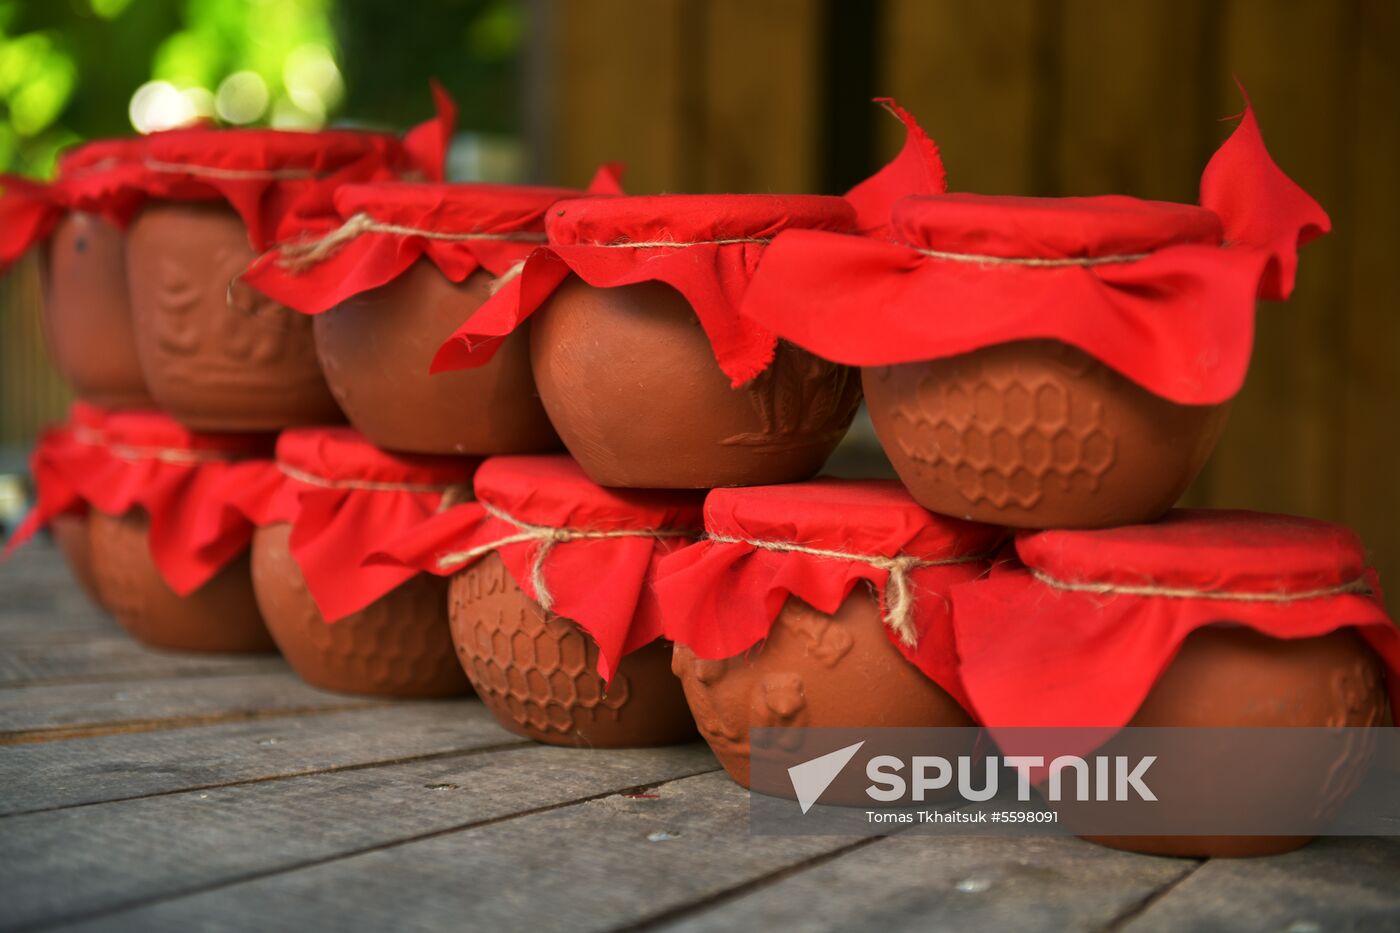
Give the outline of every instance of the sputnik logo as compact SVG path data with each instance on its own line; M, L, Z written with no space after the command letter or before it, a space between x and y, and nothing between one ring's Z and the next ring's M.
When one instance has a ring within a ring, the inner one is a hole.
M866 742L862 741L788 768L788 773L803 815L807 813Z

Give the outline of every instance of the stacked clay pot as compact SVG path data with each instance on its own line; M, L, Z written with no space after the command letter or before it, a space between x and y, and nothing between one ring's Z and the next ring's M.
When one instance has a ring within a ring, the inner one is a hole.
M706 539L663 560L657 590L668 634L677 644L674 664L701 732L729 774L739 783L770 794L792 796L785 768L826 751L784 746L752 748L749 731L756 728L951 727L972 725L958 671L947 598L949 588L984 574L1003 531L928 513L894 481L820 479L791 485L712 490L705 503ZM751 781L753 756L767 756L766 781Z
M1273 165L1250 117L1212 160L1203 178L1201 207L1117 196L1049 199L953 194L917 195L894 203L886 240L798 230L778 235L748 295L744 311L777 334L827 358L859 366L872 421L890 461L915 499L936 512L1021 528L1106 527L1155 520L1172 507L1204 464L1222 429L1229 401L1242 385L1251 350L1256 297L1286 298L1299 245L1328 228L1326 214Z
M272 437L264 435L194 433L159 413L115 413L106 417L101 459L86 466L79 491L88 504L92 569L101 602L133 637L154 648L218 652L263 652L275 649L256 605L251 581L249 547L253 528L234 508L234 496L261 472L272 451Z
M1158 523L1092 531L1045 531L1016 538L1016 552L1025 565L952 590L962 680L979 721L990 727L1375 727L1393 721L1385 680L1391 678L1393 699L1400 699L1400 631L1386 615L1360 541L1347 529L1308 519L1222 510L1177 510ZM1290 761L1275 769L1258 760L1247 775L1215 769L1200 755L1165 755L1162 739L1153 739L1161 784L1192 796L1172 802L1198 812L1315 813L1319 829L1341 804L1368 764L1368 749L1343 748L1338 759ZM1309 835L1235 836L1097 836L1101 842L1138 851L1184 856L1259 855L1287 851L1308 842ZM1008 631L1013 619L1034 620L1029 624ZM1201 785L1190 772L1212 776Z
M261 480L247 488L238 505L259 526L252 543L252 574L258 604L281 653L307 683L320 688L355 694L407 697L451 696L468 692L468 683L458 663L449 632L446 580L400 567L364 566L365 559L393 537L408 532L459 499L469 499L475 460L394 454L376 448L350 428L301 428L284 431L277 442L276 463L269 463Z
M471 684L503 727L547 744L592 747L632 747L670 744L694 738L695 728L679 683L671 671L671 646L663 637L652 583L659 558L694 539L701 530L701 497L689 492L612 490L597 486L566 456L488 458L477 471L473 484L478 502L456 506L389 544L382 557L400 565L451 577L450 606L452 637Z
M828 359L861 367L864 390L879 441L913 499L935 512L1029 530L1017 537L1018 564L952 589L957 649L969 713L1003 733L1016 727L1233 726L1374 726L1385 718L1384 667L1400 663L1395 628L1378 604L1358 541L1342 529L1300 519L1226 512L1168 512L1206 461L1249 364L1256 298L1284 299L1292 288L1298 246L1328 229L1327 215L1269 160L1251 112L1205 170L1199 207L1117 197L1034 199L926 192L894 202L884 226L873 223L888 183L858 193L866 237L797 230L778 235L747 295L744 311L777 334ZM1309 836L1235 837L1100 837L1107 844L1165 854L1242 855L1288 850ZM1340 803L1363 760L1308 773L1275 812ZM942 176L916 125L900 111L911 131L906 151L883 174L887 183L925 161L925 178ZM1192 802L1204 813L1260 794L1251 787L1206 786Z
M193 429L208 431L268 431L298 425L338 422L343 419L317 363L310 320L259 293L241 279L256 256L327 215L334 192L348 182L389 179L420 170L440 178L442 152L424 154L394 136L350 131L296 132L194 128L159 134L148 139L143 170L134 186L141 200L127 239L127 271L141 367L155 400L175 418Z
M544 241L545 212L554 203L583 193L570 189L474 184L432 185L389 182L342 187L335 196L337 227L326 233L301 235L263 258L245 275L245 281L286 305L313 317L316 352L331 390L352 423L370 442L388 449L420 453L490 455L554 450L560 444L541 404L530 369L528 333L521 331L502 339L491 360L478 368L435 374L430 373L439 346L488 299L500 279Z
M565 445L590 478L605 487L704 488L805 480L818 471L847 430L860 400L854 373L785 343L738 314L738 305L770 238L783 229L849 230L855 222L851 207L840 198L751 195L643 197L600 197L560 202L549 210L545 225L548 243L531 254L517 274L467 321L441 351L438 362L445 367L485 365L505 339L529 322L531 366L545 410Z

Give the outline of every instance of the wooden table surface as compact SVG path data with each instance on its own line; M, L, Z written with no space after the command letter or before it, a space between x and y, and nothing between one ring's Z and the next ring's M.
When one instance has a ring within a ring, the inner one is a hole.
M499 728L478 701L388 702L333 695L306 687L277 659L174 655L142 649L83 599L52 548L39 543L0 567L0 927L142 930L557 930L710 929L1267 930L1296 932L1400 929L1400 839L1328 839L1286 856L1247 861L1166 859L1116 852L1071 838L771 838L748 834L746 792L728 780L704 745L636 751L567 750L532 744Z

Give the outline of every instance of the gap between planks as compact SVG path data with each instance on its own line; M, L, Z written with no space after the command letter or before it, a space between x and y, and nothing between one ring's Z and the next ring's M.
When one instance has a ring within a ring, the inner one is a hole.
M143 720L139 719L97 724L85 724L0 732L0 747L34 743L205 726L265 719L274 719L388 707L394 705L394 701L377 702L357 700L335 705L307 707L292 707L270 710L234 711L204 715Z
M1158 888L1124 911L1103 927L1103 933L1118 933L1170 894L1202 868L1209 859L1198 859L1187 871Z
M523 739L474 748L453 749L414 755L407 755L372 761L293 771L251 778L191 785L168 789L88 801L0 813L0 821L13 817L170 796L193 792L257 784L420 762L469 756L529 747L535 744L531 740Z

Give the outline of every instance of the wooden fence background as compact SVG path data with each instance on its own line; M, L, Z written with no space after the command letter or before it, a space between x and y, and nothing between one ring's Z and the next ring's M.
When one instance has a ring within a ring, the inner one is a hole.
M532 23L523 106L538 179L582 184L600 161L628 161L631 191L840 191L897 150L901 128L867 101L876 94L897 97L940 142L954 189L1046 195L1114 193L1194 201L1200 172L1242 106L1232 75L1247 86L1275 160L1329 209L1336 232L1306 249L1296 294L1288 304L1261 306L1254 365L1221 445L1188 499L1191 503L1293 512L1347 522L1361 532L1391 588L1400 587L1400 317L1394 283L1400 238L1400 6L1395 0L547 0L526 0ZM0 444L23 441L43 416L61 410L63 392L42 368L32 317L22 312L37 299L33 270L21 270L0 288Z
M897 151L902 128L866 101L873 95L895 96L939 142L954 190L1045 195L1116 193L1194 202L1205 161L1234 125L1220 120L1243 109L1234 76L1248 89L1274 159L1328 209L1336 232L1305 249L1296 293L1288 304L1261 305L1253 367L1219 448L1186 501L1192 504L1290 512L1345 522L1359 531L1392 589L1400 587L1400 304L1394 279L1400 271L1400 4L1393 0L675 0L573 0L555 5L542 95L553 174L578 184L604 159L627 160L631 191L837 191Z

